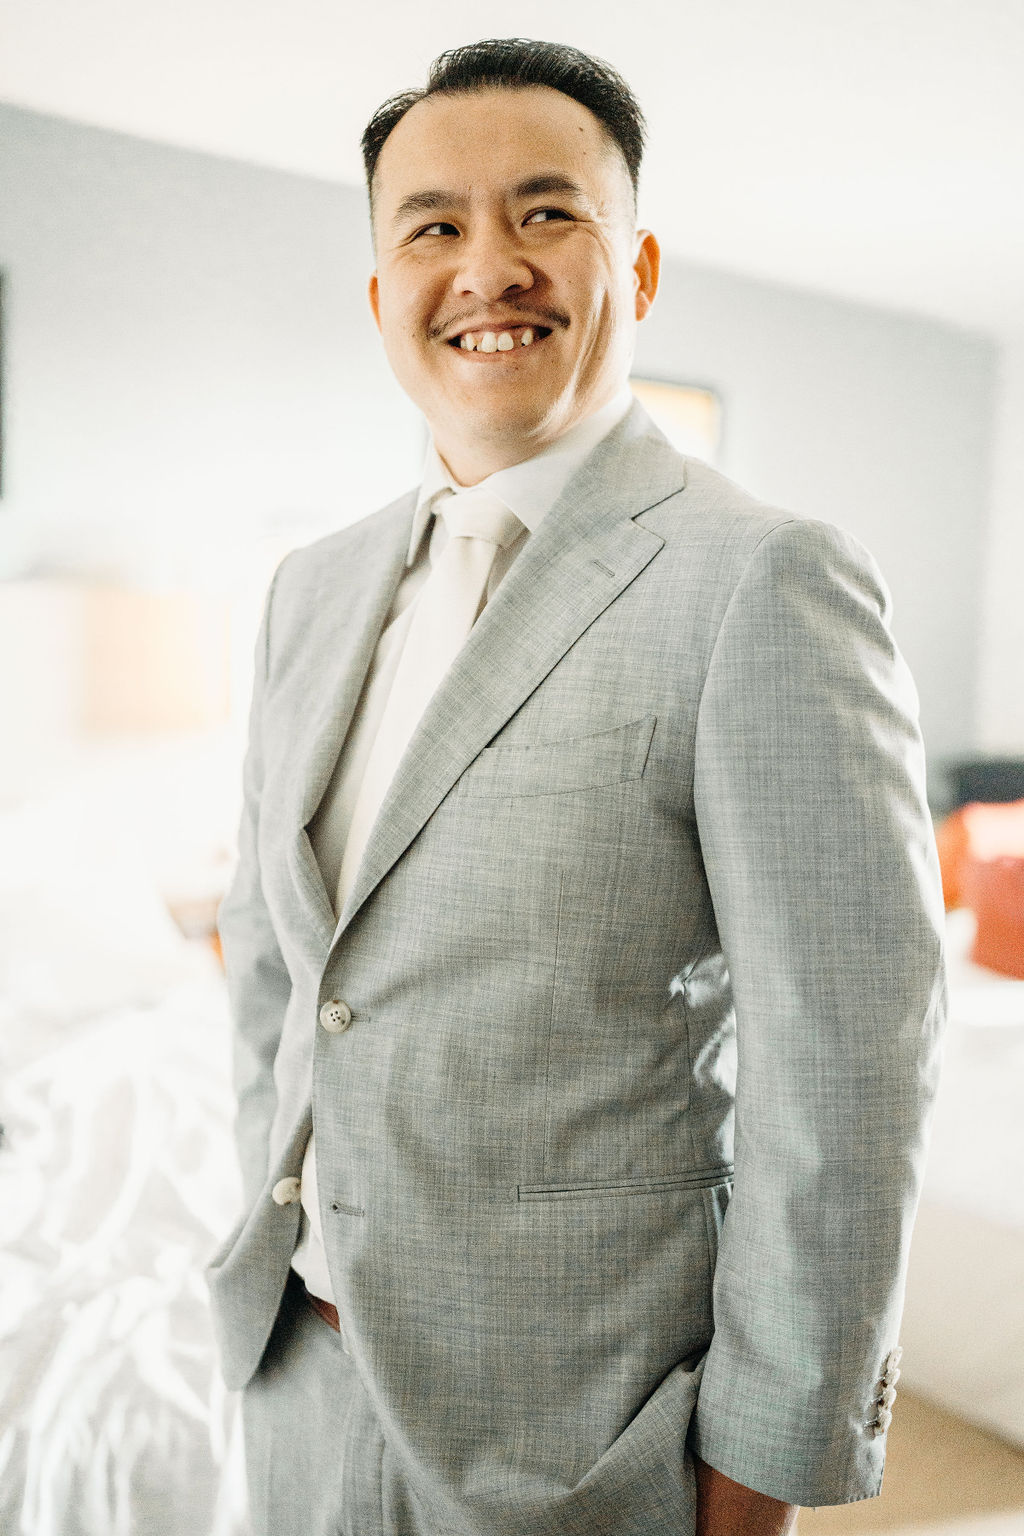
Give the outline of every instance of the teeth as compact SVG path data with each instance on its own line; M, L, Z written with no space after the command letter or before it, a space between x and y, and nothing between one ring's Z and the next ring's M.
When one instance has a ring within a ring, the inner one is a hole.
M497 351L506 352L514 349L516 345L515 339L509 331L503 331L499 335L489 331L476 336L471 332L462 333L459 343L462 350L490 353ZM534 328L528 327L523 330L520 345L530 346L536 338Z

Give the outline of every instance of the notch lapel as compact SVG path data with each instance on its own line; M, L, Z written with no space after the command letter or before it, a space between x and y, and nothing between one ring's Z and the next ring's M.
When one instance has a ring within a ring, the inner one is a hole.
M316 943L326 959L336 927L334 911L306 830L329 784L354 713L377 645L404 571L416 495L411 492L365 523L361 538L346 549L344 572L348 582L338 582L338 561L324 560L324 578L313 607L316 630L313 652L323 667L322 705L307 735L297 742L293 797L287 811L289 868L313 929Z
M381 807L334 937L335 943L363 903L407 847L467 767L593 621L664 547L660 536L635 522L636 517L685 486L685 461L670 446L636 402L629 414L598 446L531 538L481 615L418 724Z

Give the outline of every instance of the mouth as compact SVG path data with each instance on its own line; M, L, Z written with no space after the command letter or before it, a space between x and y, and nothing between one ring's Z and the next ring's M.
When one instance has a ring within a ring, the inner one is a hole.
M504 356L539 344L551 334L551 328L539 325L513 325L504 328L469 330L458 333L449 339L447 344L458 351L490 357Z

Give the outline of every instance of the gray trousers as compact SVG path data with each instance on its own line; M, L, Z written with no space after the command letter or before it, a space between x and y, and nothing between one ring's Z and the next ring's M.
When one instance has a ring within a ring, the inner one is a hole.
M351 1357L343 1350L340 1338L309 1304L295 1275L291 1276L271 1338L257 1372L241 1396L253 1536L435 1536L412 1507L399 1479L391 1473L388 1451Z
M352 1357L343 1350L340 1336L313 1310L297 1277L292 1275L262 1361L241 1398L253 1536L468 1536L483 1529L468 1514L449 1518L426 1513L410 1491L398 1461L384 1437ZM550 1514L540 1527L546 1532L563 1531L568 1536L600 1536L604 1533L649 1529L637 1523L635 1498L629 1499L633 1513L624 1518L614 1502L593 1520L571 1516L560 1526ZM694 1520L691 1492L675 1521L655 1512L649 1530L692 1535ZM522 1522L510 1513L506 1520L492 1517L486 1526L489 1536L521 1536ZM632 1477L633 1490L655 1484L639 1463Z

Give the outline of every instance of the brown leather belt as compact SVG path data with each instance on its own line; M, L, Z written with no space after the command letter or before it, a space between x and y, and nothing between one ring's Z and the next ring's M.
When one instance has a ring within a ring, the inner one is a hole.
M339 1313L334 1305L315 1295L304 1287L307 1300L313 1308L328 1325L336 1332L340 1334L340 1324Z

